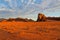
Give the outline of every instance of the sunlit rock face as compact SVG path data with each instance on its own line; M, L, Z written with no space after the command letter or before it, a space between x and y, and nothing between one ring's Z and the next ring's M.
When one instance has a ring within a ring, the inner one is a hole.
M44 14L40 13L38 15L37 21L46 21L46 16Z

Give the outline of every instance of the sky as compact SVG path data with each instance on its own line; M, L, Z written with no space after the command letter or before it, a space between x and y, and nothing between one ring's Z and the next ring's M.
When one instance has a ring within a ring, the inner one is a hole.
M46 15L46 16L53 17L60 17L60 0L0 0L0 18L14 18L19 17L26 18L30 18L34 20L38 19L37 18L38 13L42 13Z

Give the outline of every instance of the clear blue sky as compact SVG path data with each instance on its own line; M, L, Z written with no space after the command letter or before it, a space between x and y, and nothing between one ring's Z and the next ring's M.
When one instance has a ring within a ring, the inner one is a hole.
M30 18L34 19L35 21L37 18L37 14L41 12L42 13L43 13L47 16L53 16L57 17L55 16L59 17L60 15L60 0L0 0L0 18L6 18L15 17L13 18L17 17Z

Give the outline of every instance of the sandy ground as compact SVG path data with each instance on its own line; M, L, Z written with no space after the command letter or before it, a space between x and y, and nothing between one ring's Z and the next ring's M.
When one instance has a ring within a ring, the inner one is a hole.
M55 22L51 21L53 22L0 22L0 40L60 40L60 21L53 21Z

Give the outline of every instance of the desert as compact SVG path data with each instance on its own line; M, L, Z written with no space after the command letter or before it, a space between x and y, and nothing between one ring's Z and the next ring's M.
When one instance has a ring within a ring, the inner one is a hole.
M46 18L49 20L46 21L42 20L43 21L39 20L41 21L34 21L30 20L26 21L28 19L25 20L20 18L20 22L17 18L17 22L16 19L9 20L11 19L8 20L10 21L6 20L8 21L5 20L1 21L0 24L0 40L60 40L60 21L56 20L55 21L56 17L55 19L50 19L52 20L49 19L48 18L50 17ZM57 19L59 19L58 17ZM12 20L13 20L13 21L12 22ZM14 20L15 20L15 21L14 22ZM22 20L24 21L21 21Z

